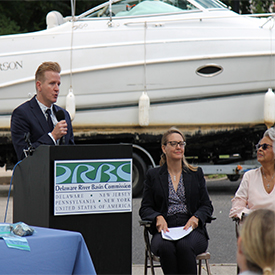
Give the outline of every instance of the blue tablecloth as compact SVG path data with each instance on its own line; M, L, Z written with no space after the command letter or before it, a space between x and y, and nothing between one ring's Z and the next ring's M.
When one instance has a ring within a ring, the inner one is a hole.
M31 251L25 251L12 248L8 248L3 239L0 239L0 274L62 274L96 274L90 255L83 237L80 233L62 230L51 229L39 227L30 226L35 229L35 233L31 236L26 237L28 241Z

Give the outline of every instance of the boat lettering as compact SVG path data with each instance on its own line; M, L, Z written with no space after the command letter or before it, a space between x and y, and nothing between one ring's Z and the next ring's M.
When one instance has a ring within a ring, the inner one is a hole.
M81 29L88 27L88 24L84 23L86 24L82 24L74 25L73 28L74 30Z
M23 61L13 61L11 62L6 62L0 63L0 71L4 71L13 70L22 69L23 67Z

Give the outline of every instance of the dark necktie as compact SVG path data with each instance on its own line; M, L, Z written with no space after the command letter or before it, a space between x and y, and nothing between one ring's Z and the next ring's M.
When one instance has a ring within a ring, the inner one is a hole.
M52 120L50 114L51 116L51 109L47 109L46 111L47 115L47 120L50 131L50 133L53 129L54 128Z

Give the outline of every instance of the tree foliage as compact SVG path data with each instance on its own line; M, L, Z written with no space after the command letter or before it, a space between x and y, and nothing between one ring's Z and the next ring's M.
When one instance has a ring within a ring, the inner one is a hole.
M18 33L31 32L41 30L46 28L46 17L47 13L53 10L57 10L64 16L71 16L71 0L39 0L41 1L33 0L21 0L17 1L9 0L6 1L0 1L0 35ZM273 2L272 0L222 0L225 4L232 7L233 11L237 3L241 14L258 13L262 13L269 12ZM105 0L76 0L76 10L75 14L77 15L101 3L105 2Z
M274 0L223 0L224 3L229 6L234 10L235 10L234 7L238 6L239 8L239 13L243 14L260 13L268 13L273 11L274 9Z
M251 1L247 0L224 0L223 3L232 8L232 10L233 10L242 14L250 14L251 12ZM237 9L238 6L239 11L235 10Z
M57 10L64 16L71 16L71 1L69 0L50 1L40 0L41 1L33 0L26 0L14 1L10 0L8 1L0 1L0 35L7 34L20 33L36 31L41 30L46 28L46 17L47 13L53 10ZM76 7L76 14L79 14L105 1L101 0L88 0L90 1L77 0Z
M265 13L272 12L274 9L274 1L270 0L253 0L252 3L252 12L255 13Z

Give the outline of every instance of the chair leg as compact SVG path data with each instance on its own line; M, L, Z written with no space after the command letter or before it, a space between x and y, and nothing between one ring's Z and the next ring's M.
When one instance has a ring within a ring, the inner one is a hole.
M211 275L209 263L207 258L205 261L207 272L208 275Z
M144 271L144 275L147 275L148 261L148 255L146 249L145 251L145 256Z
M201 262L203 261L199 260L199 265L198 263L199 267L199 275L201 275L201 271L202 265L201 267L202 263Z
M149 257L150 262L151 270L152 275L155 275L154 269L154 265L152 257Z

